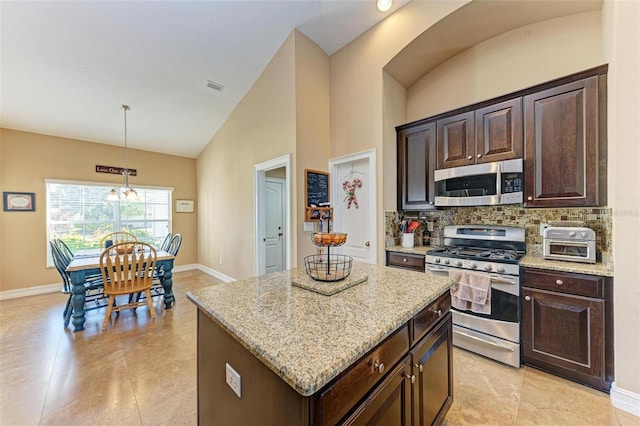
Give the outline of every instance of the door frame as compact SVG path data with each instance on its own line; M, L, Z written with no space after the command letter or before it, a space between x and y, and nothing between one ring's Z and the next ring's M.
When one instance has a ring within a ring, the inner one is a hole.
M338 169L340 165L366 159L368 162L368 171L371 182L368 189L368 195L370 200L371 210L369 225L370 240L369 263L373 264L377 264L377 194L376 156L376 150L372 149L335 158L329 160L329 167L331 179L331 199L334 200L333 205L335 211L342 190L340 180L337 175Z
M265 233L265 224L264 217L261 213L264 207L264 185L267 171L283 167L285 168L284 191L284 202L285 206L284 215L284 225L285 265L285 269L291 269L291 249L292 245L291 224L291 154L285 154L285 155L260 163L253 166L254 194L254 271L256 276L265 274L265 248L262 243Z

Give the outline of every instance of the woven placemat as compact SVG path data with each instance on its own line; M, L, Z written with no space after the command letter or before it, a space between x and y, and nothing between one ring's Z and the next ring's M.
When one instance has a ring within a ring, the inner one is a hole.
M367 280L369 275L362 273L353 273L342 280L329 282L319 281L313 279L307 275L300 275L292 280L292 285L311 291L327 296L330 296Z

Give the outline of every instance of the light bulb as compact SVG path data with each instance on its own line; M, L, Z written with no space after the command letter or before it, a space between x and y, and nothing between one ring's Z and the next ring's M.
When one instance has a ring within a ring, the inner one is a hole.
M126 200L131 202L139 200L137 192L133 189L127 189L125 193L125 196Z
M109 201L118 201L119 199L119 195L117 189L113 188L110 192L106 199Z
M379 11L384 12L388 11L391 8L392 4L392 0L377 0L377 7Z

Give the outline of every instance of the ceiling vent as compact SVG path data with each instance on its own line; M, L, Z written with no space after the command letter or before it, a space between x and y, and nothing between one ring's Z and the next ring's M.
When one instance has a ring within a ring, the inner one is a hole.
M208 80L206 86L216 91L221 92L223 91L224 87L223 85Z

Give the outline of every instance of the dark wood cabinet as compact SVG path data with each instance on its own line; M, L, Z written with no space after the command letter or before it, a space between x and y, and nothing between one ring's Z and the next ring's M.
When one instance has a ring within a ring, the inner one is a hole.
M434 208L434 189L433 172L435 168L435 157L436 137L435 121L402 129L397 131L397 180L398 210L402 211L413 210L425 210Z
M412 270L420 272L425 272L425 256L423 255L406 253L387 251L386 254L386 265L388 266L395 267Z
M413 397L413 425L418 426L438 424L442 423L453 401L453 379L452 326L451 313L447 313L441 320L438 325L416 344L411 352L415 382L412 389Z
M476 142L475 155L477 163L491 162L522 158L524 146L523 141L523 129L522 98L519 97L481 108L475 110L475 120Z
M436 168L438 169L469 165L475 163L475 144L474 115L473 110L448 117L437 121L437 161Z
M354 411L341 425L361 425L400 426L411 425L411 366L410 357L408 354L388 375L380 385L376 387L373 391Z
M524 97L524 138L525 144L524 157L525 207L598 206L606 202L606 149L605 110L603 102L606 97L606 75L596 75L543 90Z
M522 359L525 363L606 392L608 392L613 378L613 346L612 281L603 277L524 268L522 294Z

